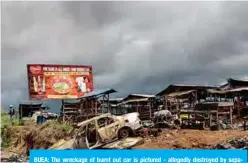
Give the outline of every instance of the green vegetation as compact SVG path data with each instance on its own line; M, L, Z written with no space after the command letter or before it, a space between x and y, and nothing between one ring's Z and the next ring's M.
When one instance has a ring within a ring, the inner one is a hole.
M34 123L30 120L22 120L24 119L19 120L19 118L14 118L13 123L12 121L12 126L11 124L10 117L8 113L1 113L1 129L2 127L15 126L19 126L17 125L21 126L26 125L32 123Z
M4 126L10 126L11 124L10 117L8 113L1 113L1 128ZM19 124L19 120L18 119L14 119L13 121L13 125L18 125Z
M45 123L45 127L50 127L58 129L61 129L66 132L69 132L73 130L73 127L71 125L62 123L55 120L50 120L52 121L47 121L49 122Z
M8 135L7 130L8 127L12 125L11 124L10 118L8 114L9 113L1 113L1 134L2 142L1 147L3 148L7 148L9 145L11 140L10 140L9 136L6 135ZM13 121L13 125L17 124L19 122L15 120Z
M4 150L5 149L9 147L12 148L13 141L14 141L19 137L23 138L25 142L25 133L29 132L38 132L42 135L44 135L45 136L41 139L45 139L46 135L54 135L55 137L59 135L58 133L62 133L61 135L64 135L63 133L68 134L70 134L73 129L73 126L59 122L56 120L51 120L46 122L42 125L37 125L34 121L30 120L24 120L14 119L12 125L11 123L9 115L6 113L1 113L1 134L2 142L1 146ZM20 132L20 126L23 126L23 130L28 131L26 132ZM14 135L10 132L15 132L15 134ZM35 127L38 130L34 130ZM36 137L33 139L37 139Z

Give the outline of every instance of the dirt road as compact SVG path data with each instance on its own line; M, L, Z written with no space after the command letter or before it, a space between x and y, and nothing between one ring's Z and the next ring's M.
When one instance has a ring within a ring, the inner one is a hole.
M164 131L156 138L148 138L146 139L144 144L134 147L137 149L143 148L144 149L153 149L170 148L168 149L177 148L182 148L180 149L189 148L207 148L211 146L215 145L229 139L248 135L248 131L231 130L217 131L194 130L193 130L167 130L169 131Z

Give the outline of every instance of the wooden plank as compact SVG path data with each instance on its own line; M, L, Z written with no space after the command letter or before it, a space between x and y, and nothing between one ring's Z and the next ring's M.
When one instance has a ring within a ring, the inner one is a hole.
M233 107L230 107L230 122L232 126L233 122L232 117L233 116L232 114L233 110Z
M229 115L231 113L229 112L218 112L218 115Z
M64 107L64 110L80 110L80 108L72 108Z

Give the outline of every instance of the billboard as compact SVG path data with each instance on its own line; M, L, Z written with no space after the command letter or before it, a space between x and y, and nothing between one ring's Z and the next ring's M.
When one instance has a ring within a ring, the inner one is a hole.
M92 66L66 65L54 65L32 64L28 64L27 67L28 78L29 94L30 99L40 100L55 99L76 99L85 95L93 90L93 83Z

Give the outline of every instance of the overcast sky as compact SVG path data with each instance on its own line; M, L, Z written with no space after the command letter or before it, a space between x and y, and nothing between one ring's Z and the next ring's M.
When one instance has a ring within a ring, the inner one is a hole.
M132 93L157 93L170 84L175 83L216 85L225 82L226 78L231 77L239 79L247 79L248 75L248 2L119 2L64 2L2 2L2 72L2 90L1 94L2 100L2 105L16 104L20 101L28 100L26 67L27 63L72 64L84 64L93 66L95 88L115 88L120 92L115 96L122 96Z

